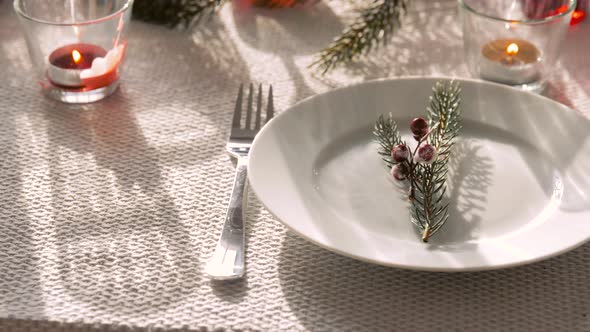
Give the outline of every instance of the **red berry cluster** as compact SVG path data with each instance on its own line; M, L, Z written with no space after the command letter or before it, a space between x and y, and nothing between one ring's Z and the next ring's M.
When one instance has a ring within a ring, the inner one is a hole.
M429 125L425 119L421 117L417 117L410 122L410 129L415 140L419 142L413 154L406 144L398 144L394 146L391 152L391 156L395 164L392 168L391 171L392 176L397 180L405 180L413 168L413 163L432 164L438 158L437 150L434 146L426 142L426 138L430 131Z

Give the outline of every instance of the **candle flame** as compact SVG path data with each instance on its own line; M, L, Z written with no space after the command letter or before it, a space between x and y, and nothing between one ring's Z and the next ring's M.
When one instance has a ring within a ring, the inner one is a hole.
M72 53L72 57L74 61L74 63L78 64L82 59L82 56L79 51L75 50L73 50Z
M506 52L509 56L513 56L515 55L519 52L519 48L517 44L515 43L511 43L507 46L506 51Z

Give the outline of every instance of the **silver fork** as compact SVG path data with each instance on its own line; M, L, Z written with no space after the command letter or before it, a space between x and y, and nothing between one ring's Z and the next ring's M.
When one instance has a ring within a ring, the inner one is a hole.
M235 108L230 136L226 148L229 154L237 159L236 175L222 232L214 253L206 266L205 271L211 278L223 280L241 278L245 270L245 243L244 220L244 209L247 199L246 191L248 156L251 145L255 136L261 128L262 94L262 85L258 86L258 91L254 124L252 128L253 96L253 84L250 84L247 105L245 124L241 127L243 90L243 85L240 86ZM269 121L274 115L273 95L272 86L270 86L266 111L265 123Z

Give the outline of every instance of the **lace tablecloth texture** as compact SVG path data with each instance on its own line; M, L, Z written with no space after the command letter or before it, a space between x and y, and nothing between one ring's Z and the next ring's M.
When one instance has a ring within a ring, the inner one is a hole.
M329 42L351 18L340 1L324 2L311 7L288 10L257 10L227 6L212 20L187 32L136 22L132 22L127 70L120 91L103 102L81 106L68 106L42 98L33 79L25 43L9 0L0 2L0 331L432 331L590 331L590 244L548 261L522 267L489 272L448 274L405 271L363 263L328 252L291 234L263 208L251 192L247 220L247 277L240 282L212 283L203 272L204 263L211 254L220 231L233 180L234 167L224 151L237 85L251 81L274 84L277 108L281 110L306 97L335 87L374 78L419 75L469 76L463 61L461 32L454 0L425 2L413 10L392 43L358 64L318 78L307 69L314 53ZM590 21L569 29L562 63L546 94L590 116Z

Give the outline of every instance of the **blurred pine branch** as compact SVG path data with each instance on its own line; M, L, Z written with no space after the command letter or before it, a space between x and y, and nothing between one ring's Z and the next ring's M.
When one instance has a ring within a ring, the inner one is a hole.
M387 43L391 37L392 33L401 26L401 20L406 11L409 0L373 0L369 6L362 10L357 20L344 30L341 35L334 40L329 46L318 54L316 59L312 66L324 73L339 65L348 63L368 53L376 46Z
M368 53L378 45L386 43L401 24L401 20L407 9L407 5L412 0L370 0L368 5L362 9L358 18L348 27L325 49L320 52L311 66L325 73L340 65L348 63ZM215 12L229 0L135 0L133 8L133 17L143 21L167 25L172 27L181 26L186 27L208 17ZM272 8L285 7L290 7L310 2L315 2L320 0L242 0L249 1L252 5Z

